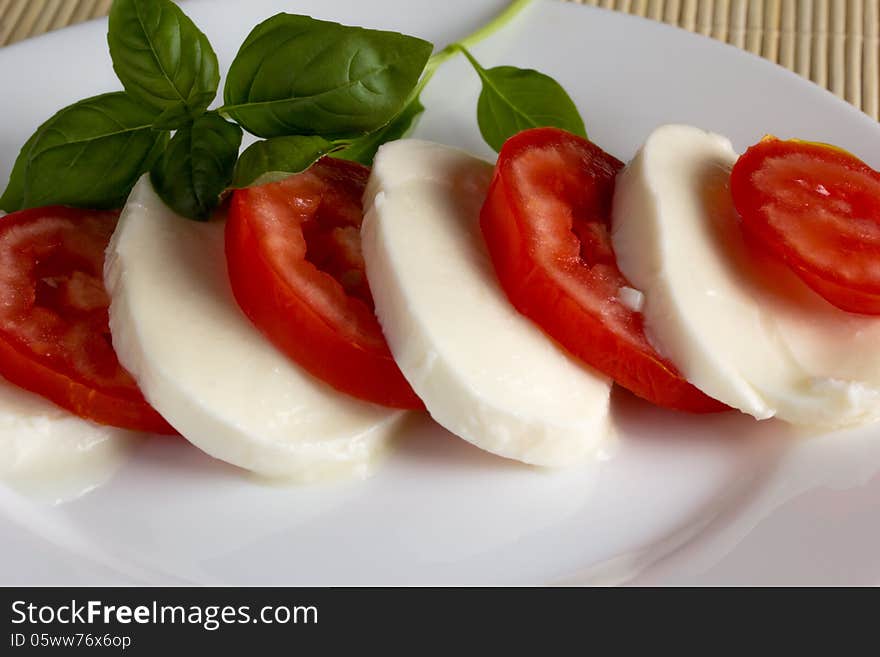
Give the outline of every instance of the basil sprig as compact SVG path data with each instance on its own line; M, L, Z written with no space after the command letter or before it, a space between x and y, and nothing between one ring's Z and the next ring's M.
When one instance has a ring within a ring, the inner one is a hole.
M328 137L355 137L375 130L388 122L401 110L415 87L433 49L429 42L399 33L351 27L298 15L278 14L256 26L248 36L231 64L224 89L224 110L250 132L261 137L313 134Z
M26 143L15 163L9 185L0 202L0 207L8 211L31 207L58 204L95 208L111 208L121 206L138 177L151 167L167 142L167 134L151 129L156 114L121 91L85 99L64 108L47 120Z
M206 220L214 209L221 194L231 181L242 138L242 129L237 125L227 121L213 111L202 115L186 126L177 131L151 172L151 180L159 195L167 205L187 217L198 220Z
M516 16L531 0L515 0L497 18L468 37L433 55L430 42L400 33L349 26L298 15L280 13L257 25L245 40L230 67L223 94L224 106L208 111L217 94L220 75L217 57L207 37L172 0L114 0L109 19L108 43L113 65L124 90L82 100L59 111L38 128L19 152L0 206L7 211L52 204L99 208L121 207L137 179L147 171L161 199L180 215L197 220L208 219L226 189L260 184L303 171L323 156L330 155L370 164L380 144L406 135L424 110L419 96L439 65L461 50L471 62L484 84L476 114L485 141L497 151L505 139L525 127L550 124L584 135L583 123L571 99L553 79L536 71L506 67L483 69L467 49ZM239 153L243 130L264 138Z
M276 137L256 142L247 148L240 156L236 165L232 182L232 188L240 188L277 181L294 173L301 172L308 168L321 157L332 152L337 147L331 142L321 137L309 135Z
M485 141L497 152L508 138L523 130L538 127L558 127L585 138L587 137L584 124L575 104L560 84L552 78L538 71L510 66L502 66L484 69L466 48L459 47L481 79L482 90L478 99L477 110L478 125Z
M208 39L182 11L171 0L126 0L113 2L109 16L108 43L114 70L129 95L160 112L153 125L164 128L178 128L205 112L216 95L219 82L219 66L217 57Z

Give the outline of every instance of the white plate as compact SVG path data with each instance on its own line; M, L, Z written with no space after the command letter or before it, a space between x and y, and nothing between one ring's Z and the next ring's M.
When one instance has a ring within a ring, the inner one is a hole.
M411 420L395 452L371 480L300 488L265 485L205 456L181 440L157 439L141 445L113 471L81 484L92 491L51 505L0 486L1 583L403 584L540 583L880 583L880 442L877 427L813 438L792 436L780 423L758 423L739 415L699 418L661 411L616 391L613 403L621 440L605 461L555 474L530 469L477 451L421 418ZM553 1L530 8L521 18L475 50L484 64L504 63L537 68L555 76L573 95L596 142L626 159L655 125L673 121L690 123L729 135L740 150L768 133L837 143L880 167L880 130L874 122L824 91L764 61L702 37L640 19ZM79 98L118 88L107 55L104 20L41 37L0 51L0 75L6 91L0 138L0 175L4 181L19 146L46 115ZM275 1L189 0L184 7L210 37L225 68L251 26L281 9L421 35L440 45L464 35L504 6L500 0ZM477 80L460 60L443 67L422 98L428 109L417 135L491 155L475 128Z

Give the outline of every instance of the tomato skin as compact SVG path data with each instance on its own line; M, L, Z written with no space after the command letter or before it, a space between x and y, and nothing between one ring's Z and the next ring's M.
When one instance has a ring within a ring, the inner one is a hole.
M644 335L642 316L618 302L617 291L628 283L617 268L609 234L611 203L616 175L624 164L584 139L555 128L536 128L516 134L503 145L481 216L481 228L500 283L514 306L574 355L639 396L658 405L696 413L723 411L728 407L697 390L651 347Z
M177 435L176 431L150 407L140 394L107 394L77 381L38 363L34 363L31 359L4 340L0 340L0 374L9 381L22 388L38 394L78 416L98 423L136 431L167 435Z
M17 271L4 271L1 276L7 296L0 322L0 375L16 385L40 395L79 416L97 423L133 430L162 434L176 434L175 430L146 402L130 375L122 369L108 341L107 299L102 280L103 254L119 213L50 206L15 212L0 219L0 240L7 263L17 266ZM81 241L88 241L94 256L90 262L79 253L73 258L65 250L65 230L73 232L82 230ZM39 270L46 261L56 261L51 276L61 287L42 291ZM7 245L15 231L37 231L34 240ZM66 339L75 332L86 336L73 344L84 348L81 353L68 353ZM27 326L32 328L41 322L48 326L37 330L39 343L28 339ZM62 228L52 228L60 235L39 233L46 221L58 223ZM88 231L80 227L89 220L101 224L101 231ZM70 366L71 362L85 364L80 368ZM79 295L72 302L65 295ZM79 288L76 280L88 282ZM73 281L66 293L63 287ZM84 307L74 308L78 301Z
M330 233L320 227L325 206L336 202L350 205L351 222L361 223L360 200L369 170L357 163L323 157L311 170L280 182L235 191L231 199L225 237L229 276L236 301L255 326L282 352L318 378L340 391L364 400L395 408L416 409L424 408L395 363L376 319L365 277L348 285L348 290L340 283L345 255L340 255ZM286 243L276 256L266 244L277 237ZM277 221L274 227L259 234L259 226L268 218ZM320 267L308 260L313 252L319 253ZM361 263L349 263L353 271L364 268ZM311 193L318 210L311 209ZM305 207L300 214L291 208ZM359 251L359 231L355 240Z
M767 137L746 151L736 162L731 175L731 192L743 229L750 241L790 268L803 282L833 305L850 312L875 315L880 313L880 273L876 265L880 257L880 174L851 154L833 146L796 140L783 141L772 137Z

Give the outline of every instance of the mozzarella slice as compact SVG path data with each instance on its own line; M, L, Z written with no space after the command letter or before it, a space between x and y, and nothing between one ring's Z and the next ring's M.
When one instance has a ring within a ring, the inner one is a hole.
M454 148L417 140L404 140L383 145L377 155L366 191L362 241L366 269L380 322L398 365L435 420L445 428L486 451L532 464L554 466L571 463L594 451L608 433L609 381L567 356L535 326L513 308L500 287L482 241L478 216L493 170L491 165Z
M238 309L228 282L224 251L224 224L217 220L201 224L178 216L160 201L146 176L133 189L108 248L104 281L111 296L110 323L114 347L123 366L133 374L148 401L189 441L212 456L263 475L285 477L303 481L345 474L365 474L373 457L385 447L402 412L388 410L344 396L298 368L271 345Z
M774 417L798 424L840 426L878 419L880 410L880 320L846 313L828 304L787 270L746 248L729 192L729 173L738 156L726 138L691 127L674 125L657 128L617 181L613 210L613 243L621 271L644 295L644 315L648 337L659 351L677 365L688 380L708 394L759 419Z
M95 485L105 478L122 457L134 447L140 434L113 427L99 425L76 416L35 394L19 388L4 379L0 379L0 479L17 486L41 492L50 491L52 495L78 493Z

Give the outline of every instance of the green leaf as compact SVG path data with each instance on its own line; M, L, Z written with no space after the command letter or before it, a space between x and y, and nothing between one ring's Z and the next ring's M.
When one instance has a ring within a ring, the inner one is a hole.
M379 147L386 142L402 138L409 132L417 118L425 110L418 97L414 99L392 121L378 130L357 139L342 150L333 154L334 157L355 161L370 167Z
M25 145L15 165L8 193L9 200L19 199L22 208L58 204L95 208L120 208L138 177L150 168L167 141L168 134L151 129L154 112L121 92L115 92L89 98L63 108L42 125Z
M40 137L41 129L38 129L28 140L21 149L19 154L15 162L5 191L0 199L0 209L9 212L14 212L23 208L24 198L25 174L32 147Z
M257 26L246 39L229 70L224 92L225 111L252 133L262 137L272 137L295 134L316 134L328 138L357 137L380 128L398 114L407 102L432 51L432 45L427 41L397 33L345 26L298 15L278 14Z
M277 181L308 169L314 162L334 149L334 144L318 136L288 136L272 138L252 144L241 154L234 173L232 187L241 188Z
M161 113L163 118L156 125L165 128L179 127L205 111L216 95L219 83L219 69L217 57L207 38L172 0L114 0L109 17L108 42L114 70L128 93Z
M151 171L151 180L158 194L169 207L179 214L190 219L206 220L219 202L219 196L231 180L242 138L241 128L212 112L198 117L192 124L177 131L162 156Z
M585 126L575 104L560 84L550 77L535 70L506 66L484 69L466 49L460 48L481 78L482 90L478 100L477 113L479 128L484 139L497 153L508 138L523 130L536 127L557 127L586 138Z

